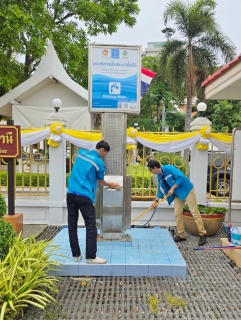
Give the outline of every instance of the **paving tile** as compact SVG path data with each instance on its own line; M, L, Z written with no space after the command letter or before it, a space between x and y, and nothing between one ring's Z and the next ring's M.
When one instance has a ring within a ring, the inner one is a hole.
M123 274L124 276L125 272L125 265L123 264L109 264L107 265L103 265L102 274L102 276L118 276L119 274Z
M132 264L134 265L126 265L125 269L126 271L125 276L149 276L149 274L148 265L139 265Z
M61 269L53 273L60 276L170 276L174 277L179 276L186 276L187 270L186 264L178 248L168 230L164 228L134 228L126 231L132 238L132 242L104 241L97 244L97 255L107 259L107 264L102 265L86 264L85 255L85 240L86 232L85 228L78 228L78 236L83 258L80 262L74 262L69 245L68 232L68 228L62 228L55 238L53 242L59 246L55 252L51 257L52 260L58 261L62 264Z
M79 276L87 276L85 277L92 276L102 276L103 266L104 265L87 264L82 264L84 265L79 265Z
M182 266L178 264L179 265L172 265L171 268L171 276L174 277L185 277L187 273L186 266L184 265Z
M150 265L149 268L149 276L172 276L172 269L170 265L168 264L164 264L160 265Z

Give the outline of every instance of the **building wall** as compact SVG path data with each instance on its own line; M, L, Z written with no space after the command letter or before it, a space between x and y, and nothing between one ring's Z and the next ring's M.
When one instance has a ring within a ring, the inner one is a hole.
M145 48L145 51L142 51L142 57L147 56L158 56L162 48L165 43L166 42L148 42L147 44L147 48Z

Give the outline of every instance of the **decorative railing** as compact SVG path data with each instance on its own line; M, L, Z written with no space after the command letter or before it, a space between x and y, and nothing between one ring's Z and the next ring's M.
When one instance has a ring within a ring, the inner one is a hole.
M158 133L157 134L148 132L139 134L139 139L135 140L135 144L130 148L134 138L138 137L136 131L129 141L130 142L126 158L126 173L132 176L132 200L150 200L156 195L156 180L147 169L146 164L151 158L159 161L162 165L173 164L188 176L190 163L190 153L189 148L180 152L170 152L158 151L143 144L136 140L144 140L145 136L151 145L156 145L159 141L162 134ZM22 158L16 161L15 180L15 193L18 197L26 195L31 196L48 196L49 186L49 151L48 140L44 140L31 145L25 145L22 149ZM230 165L231 159L229 154L219 150L211 148L209 152L209 163L207 171L203 173L208 175L207 184L207 193L209 197L222 198L228 197L229 193L230 177ZM66 149L66 183L79 147L67 140ZM7 195L7 162L2 157L0 160L0 192ZM178 139L173 137L179 134L173 133L165 133L163 136L167 144L172 140L174 145ZM230 144L230 138L223 142L227 145ZM189 139L196 138L196 134ZM32 133L38 134L38 131ZM86 134L91 136L91 133ZM216 136L220 139L221 136Z

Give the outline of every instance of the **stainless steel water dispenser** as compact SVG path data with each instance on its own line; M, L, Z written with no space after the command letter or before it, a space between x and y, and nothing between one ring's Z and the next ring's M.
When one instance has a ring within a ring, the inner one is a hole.
M96 205L96 216L100 223L100 238L107 240L124 240L129 237L124 232L131 227L131 176L126 175L126 131L127 115L122 113L102 113L102 135L109 144L110 146L110 151L105 158L106 172L105 179L106 181L119 183L121 190L117 191L100 185L97 192Z

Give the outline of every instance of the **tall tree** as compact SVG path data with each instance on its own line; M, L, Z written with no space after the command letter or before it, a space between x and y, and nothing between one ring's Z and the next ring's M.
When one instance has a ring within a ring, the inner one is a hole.
M51 39L63 65L71 77L82 85L87 87L88 51L88 36L97 36L99 33L110 34L117 31L118 27L121 23L125 23L129 27L133 27L136 22L136 17L139 12L138 0L56 0L6 0L1 1L0 12L0 60L5 62L0 64L0 96L30 76L39 62L40 57L44 54L47 39Z
M39 60L40 56L44 55L46 40L52 36L50 31L53 27L50 17L45 5L45 0L38 0L34 1L28 0L7 0L1 2L0 11L0 51L1 59L3 62L0 66L0 91L1 95L8 91L26 79L31 74Z
M241 101L236 100L230 101L232 100L218 100L220 101L212 100L206 100L207 108L204 114L204 116L208 118L212 123L212 129L216 132L227 132L231 133L234 128L241 127Z
M197 76L200 79L206 75L205 71L208 67L212 71L218 62L218 58L217 54L220 53L222 58L226 63L234 57L235 53L235 48L230 39L223 34L215 19L215 14L216 2L212 0L198 0L192 3L186 2L179 0L174 0L169 3L166 8L163 15L165 26L169 20L173 20L182 38L181 40L176 39L172 39L165 44L160 55L161 67L164 76L168 78L173 91L182 99L187 94L187 108L185 122L185 131L189 131L191 118L192 106L192 101L195 94L195 89L197 81Z

